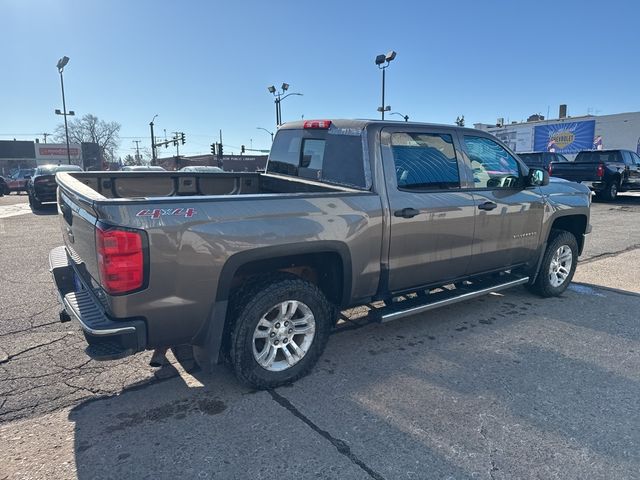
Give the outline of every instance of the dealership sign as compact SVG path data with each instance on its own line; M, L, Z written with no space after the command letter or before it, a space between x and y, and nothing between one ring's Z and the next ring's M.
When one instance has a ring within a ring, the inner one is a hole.
M67 144L49 144L41 143L35 145L35 149L36 159L41 163L56 162L67 159ZM81 144L69 144L69 153L71 158L78 160L81 158Z
M534 151L538 152L544 151L569 154L578 153L579 151L593 148L594 142L595 120L575 122L568 122L535 126L534 138Z

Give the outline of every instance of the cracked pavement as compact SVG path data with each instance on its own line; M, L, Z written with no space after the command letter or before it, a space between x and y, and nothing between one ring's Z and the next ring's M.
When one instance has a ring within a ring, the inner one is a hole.
M635 313L640 305L640 195L625 195L613 204L595 203L592 212L593 231L573 285L561 298L542 300L519 288L387 324L374 324L333 334L326 351L312 374L293 385L270 392L253 392L239 385L225 366L208 375L186 369L175 361L158 371L148 366L150 351L114 362L94 362L84 355L84 338L75 323L58 323L59 308L47 267L48 251L62 242L54 209L41 215L25 214L0 219L0 478L174 478L310 478L372 479L421 478L636 478L640 469L640 327ZM25 197L0 197L0 206L27 202Z

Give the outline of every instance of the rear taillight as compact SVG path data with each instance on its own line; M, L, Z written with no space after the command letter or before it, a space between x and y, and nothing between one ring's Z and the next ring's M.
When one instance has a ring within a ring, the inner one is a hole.
M604 177L604 166L603 164L599 164L597 168L597 170L596 175L601 178L602 177Z
M144 265L143 232L98 226L96 230L96 244L99 274L102 287L110 294L121 294L139 289L144 285Z
M548 168L548 173L550 177L552 174L553 169L552 167L552 163L549 163Z

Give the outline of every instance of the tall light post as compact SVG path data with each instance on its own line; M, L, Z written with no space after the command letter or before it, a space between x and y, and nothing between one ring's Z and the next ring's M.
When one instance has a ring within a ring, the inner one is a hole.
M156 147L155 143L154 130L154 121L158 114L157 114L151 119L153 120L149 123L150 127L151 140L152 154L152 160L150 164L155 165L157 158Z
M393 112L389 115L398 115L402 117L405 121L406 122L408 122L409 118L409 116L408 115L404 115L398 112Z
M74 111L67 112L66 106L63 77L63 73L64 67L69 63L69 57L64 56L57 62L57 66L60 76L61 87L62 93L63 109L62 113L59 109L54 110L56 114L64 116L64 120L66 140L67 150L68 164L71 164L70 151L69 137L67 119L67 115L71 116L76 115Z
M270 134L272 143L273 143L274 137L274 133L265 128L261 127L256 127L257 129L262 130Z
M385 106L385 73L386 69L391 61L395 59L396 55L396 51L390 51L386 54L381 54L376 56L375 63L382 72L382 104L377 110L381 113L381 117L383 121L385 112L386 111L390 111L390 106Z
M281 91L278 91L275 86L272 85L268 87L268 91L273 94L275 98L274 100L276 112L276 125L278 126L282 124L281 105L282 100L283 100L289 96L295 95L298 96L304 96L300 93L293 93L284 94L289 88L290 85L284 82L281 87Z

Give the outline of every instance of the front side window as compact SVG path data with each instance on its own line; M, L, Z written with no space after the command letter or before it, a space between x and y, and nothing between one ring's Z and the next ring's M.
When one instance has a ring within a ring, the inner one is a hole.
M629 166L633 164L632 155L631 157L631 152L626 151L622 151L623 160L626 165Z
M518 162L499 144L485 137L464 136L465 145L470 159L473 175L474 183L476 188L515 188L519 186L520 180L520 172Z
M640 158L636 153L632 152L631 151L632 160L634 165L640 165Z
M391 138L391 146L393 153L398 188L415 189L448 189L460 187L460 178L454 145L451 135L445 134L419 133L392 133Z

